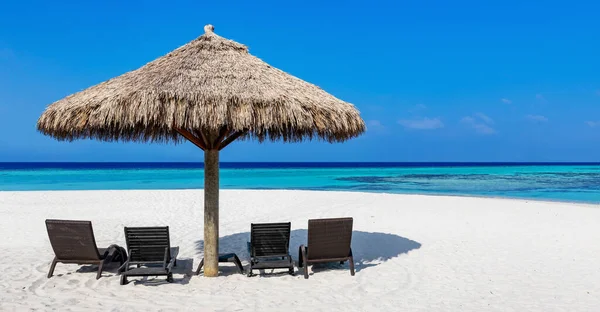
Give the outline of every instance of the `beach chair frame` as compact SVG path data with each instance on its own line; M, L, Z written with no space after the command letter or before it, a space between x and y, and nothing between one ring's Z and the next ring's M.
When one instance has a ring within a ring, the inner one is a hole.
M353 218L346 218L313 219L308 221L308 239L307 246L303 245L299 246L299 267L304 267L304 278L308 280L308 265L316 263L338 262L342 263L349 261L350 272L353 277L355 274L353 256L351 246Z
M291 230L291 222L285 223L269 223L251 224L251 238L248 244L250 255L250 266L248 272L248 276L253 276L253 270L260 269L288 269L289 275L294 275L294 263L289 252L289 245Z
M97 248L95 237L91 221L67 220L47 219L45 222L50 242L55 255L46 278L52 277L57 263L70 264L89 264L98 265L98 269L96 279L101 277L105 264L110 262L117 261L122 265L126 257L126 253L124 249L116 245L112 245L107 248Z
M177 264L176 259L179 251L179 247L171 247L170 243L169 226L163 227L125 227L124 229L127 246L129 253L127 260L121 268L121 286L128 283L128 277L137 276L167 276L167 282L173 282L172 268Z

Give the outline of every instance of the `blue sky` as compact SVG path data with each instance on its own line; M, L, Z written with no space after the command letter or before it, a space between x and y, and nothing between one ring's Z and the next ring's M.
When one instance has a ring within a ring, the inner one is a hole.
M98 2L76 1L11 1L2 3L0 11L0 161L202 161L202 152L190 144L172 145L97 142L93 141L59 142L35 132L35 122L47 105L68 95L143 65L201 35L205 24L214 24L216 33L249 46L250 52L272 65L319 86L338 97L357 106L370 129L362 137L343 144L312 142L297 144L241 142L230 145L221 155L223 161L600 161L600 33L599 4L595 1L395 1L344 2L304 1L300 2L264 1L259 4L226 1L108 1Z

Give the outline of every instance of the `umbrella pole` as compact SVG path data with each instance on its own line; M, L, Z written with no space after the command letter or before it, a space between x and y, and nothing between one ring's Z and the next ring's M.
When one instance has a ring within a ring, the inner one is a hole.
M205 164L204 171L205 178L204 183L204 276L209 277L214 277L218 276L218 261L219 217L219 149L206 149L204 160Z

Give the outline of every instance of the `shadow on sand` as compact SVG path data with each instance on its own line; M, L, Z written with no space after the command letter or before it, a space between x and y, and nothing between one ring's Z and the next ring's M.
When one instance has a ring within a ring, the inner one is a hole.
M406 253L412 250L420 248L421 244L412 240L393 234L371 232L353 231L352 242L352 248L356 271L375 266ZM219 243L219 248L221 253L236 253L242 262L248 263L250 258L247 248L247 243L250 238L250 232L244 232L225 236L220 238ZM300 245L306 244L308 231L305 228L291 231L290 244L290 253L296 262L298 261L298 250ZM313 266L313 271L316 272L322 269L346 269L347 264L332 263L330 264L322 264ZM221 263L219 269L223 271L223 275L237 274L235 268ZM196 242L197 254L202 258L204 241L202 240Z
M183 258L177 258L177 264L172 271L174 275L174 283L169 283L166 281L166 277L162 276L156 277L132 277L129 279L130 283L134 283L136 285L152 286L156 286L165 284L179 284L184 285L188 284L193 274L193 259Z
M179 258L177 260L177 266L174 267L172 271L174 275L174 284L180 284L184 285L189 283L190 279L193 274L193 259ZM147 286L153 286L165 284L169 284L164 276L156 277L151 276L149 277L131 277L129 280L130 283L139 284ZM119 263L110 263L105 266L102 277L114 276L118 275ZM90 273L95 275L98 269L98 265L83 265L75 271L78 273ZM55 274L58 276L62 276L64 274ZM70 273L66 273L68 276Z

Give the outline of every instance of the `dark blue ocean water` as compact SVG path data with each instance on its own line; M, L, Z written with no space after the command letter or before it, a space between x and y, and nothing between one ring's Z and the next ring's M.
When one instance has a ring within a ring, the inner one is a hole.
M281 189L332 190L422 194L465 195L537 199L596 203L600 203L600 163L387 163L221 163L221 189ZM203 163L0 163L0 191L29 190L88 190L111 189L186 189L203 187Z

